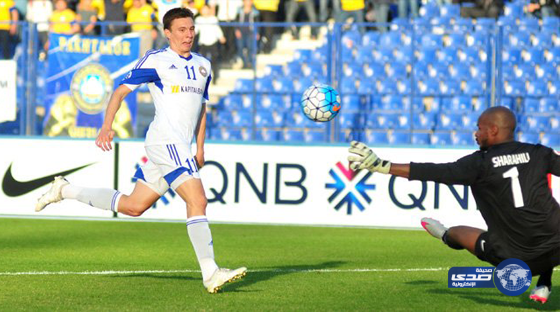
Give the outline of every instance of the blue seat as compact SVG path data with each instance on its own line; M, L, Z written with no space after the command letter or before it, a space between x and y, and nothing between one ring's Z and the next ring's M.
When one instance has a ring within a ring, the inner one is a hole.
M348 95L343 95L341 99L341 103L343 103L343 109L341 109L345 112L358 112L362 110L361 96L354 94L346 94Z
M362 76L363 71L362 66L358 63L345 63L347 64L343 64L342 73L344 77L348 77L351 78L356 77L358 78Z
M401 41L401 37L402 33L399 31L390 31L382 34L379 42L381 46L389 47L400 46L402 42Z
M555 113L559 111L558 99L556 98L549 97L545 97L540 99L538 112L545 113Z
M446 64L454 64L457 60L458 59L457 54L457 46L449 46L451 47L446 47L440 50L439 51L436 55L438 60L438 62Z
M504 96L500 99L499 98L497 105L506 107L514 111L517 110L514 108L515 104L512 97Z
M413 129L418 130L432 130L435 128L436 122L435 114L433 113L419 113L413 115Z
M359 49L356 56L356 62L360 64L363 64L372 62L374 60L373 49L374 48L361 48L363 49Z
M383 77L385 76L385 73L384 66L378 63L373 62L371 63L365 63L363 69L363 73L364 77L370 78Z
M394 57L393 53L394 51L392 47L388 46L382 46L373 51L374 61L380 63L386 63L392 61Z
M356 82L356 78L354 77L347 77L342 79L339 87L342 94L351 93L353 94L357 93Z
M417 59L419 63L432 64L436 62L438 49L437 47L429 47L421 46L418 51Z
M234 93L232 93L227 95L222 99L220 107L223 108L227 110L241 109L243 107L243 103L242 94Z
M387 95L381 97L380 105L377 106L376 109L384 111L396 112L400 112L407 109L406 105L403 101L403 97L399 95Z
M275 142L279 140L280 136L280 131L276 130L273 130L265 128L261 128L256 131L255 135L256 135L255 139L259 141L270 142Z
M266 111L257 111L257 113L255 117L255 125L258 127L267 127L273 124L274 122L272 111L264 110Z
M512 81L505 81L503 90L505 95L510 96L516 97L517 96L525 96L526 94L525 82L523 81L514 80Z
M281 141L288 142L305 142L304 133L302 130L286 129L280 133L280 135Z
M549 124L550 125L549 130L553 133L560 133L560 116L556 115L553 115L550 117Z
M511 16L500 16L498 19L498 24L503 28L504 32L508 32L506 33L518 31L518 27L517 23L518 19Z
M454 79L461 80L466 80L471 78L470 69L470 68L467 64L460 62L454 64L450 64L449 69L449 77Z
M287 70L286 68L287 73L286 74L291 77L295 78L303 76L302 67L301 63L300 62L296 60L296 61L289 62L287 65Z
M472 20L473 19L460 17L455 19L455 23L453 26L452 30L456 32L461 32L465 33L471 31L473 27L473 23Z
M528 114L536 113L540 111L539 110L540 100L537 98L532 98L528 97L524 99L522 107L523 107L523 113Z
M313 79L309 77L300 77L295 80L294 81L294 91L298 93L303 93L306 89L312 85L313 85Z
M307 63L303 63L302 70L303 75L306 77L315 77L317 78L326 76L326 72L325 67L323 63L313 62L309 62Z
M313 51L309 49L297 49L294 53L294 60L296 60L302 62L307 62L311 60L312 54Z
M400 63L407 64L411 63L414 58L414 50L409 47L402 47L400 48L395 50L393 54L395 61L399 62Z
M529 80L534 79L536 75L534 65L524 63L519 65L514 65L513 72L515 79L522 80ZM505 71L503 77L506 78Z
M478 119L480 115L480 113L476 112L470 112L472 113L467 113L463 115L462 120L462 124L461 129L465 131L473 131L477 129L478 127Z
M488 37L488 36L487 32L481 31L477 31L467 34L465 44L469 47L483 48L487 45Z
M542 20L542 29L559 29L560 27L560 17L554 16L551 16L547 17L543 17Z
M548 146L556 147L560 147L560 134L558 133L544 133L541 138L541 144Z
M344 32L344 33L341 40L344 46L353 47L361 45L362 41L362 34L357 30L351 30Z
M273 76L280 77L285 75L284 69L282 65L278 65L274 64L272 65L267 65L265 68L265 75L269 76Z
M473 111L472 110L471 96L464 96L458 95L448 98L448 100L443 99L445 100L442 102L442 111L460 113Z
M509 47L515 47L522 48L531 46L530 37L530 33L526 32L519 32L515 31L513 32L505 33L504 36L505 36L504 41L504 46Z
M427 47L438 48L443 46L442 36L441 35L428 33L421 36L421 44L423 47Z
M278 77L273 80L273 88L275 92L286 93L292 92L294 89L294 85L293 80L292 78L288 76L283 76L285 77Z
M419 11L419 16L423 18L428 20L440 16L440 7L434 2L429 2L421 7Z
M388 134L390 144L410 144L411 140L411 133L407 131L402 131L404 132L398 131L394 131L394 132Z
M250 140L250 133L245 129L235 129L221 128L220 135L220 139L222 140L231 141L235 141Z
M560 80L556 80L551 82L548 87L548 95L550 96L554 96L559 97L560 95Z
M430 63L428 63L424 61L418 61L412 69L415 79L424 79L428 77L429 77L428 70L429 72L428 65Z
M462 93L461 92L461 81L452 79L448 79L446 80L442 80L440 83L440 91L442 95L451 96Z
M543 26L543 30L534 34L534 37L531 38L532 45L536 47L545 48L549 48L553 46L553 36L556 36L556 33L554 31L550 31L555 28L550 28L548 29Z
M344 129L339 131L338 143L339 142L350 142L354 140L357 141L365 141L364 139L364 135L362 131L357 131L349 129Z
M426 132L413 132L412 135L412 139L411 137L412 142L410 142L414 145L429 145L430 143L430 134Z
M520 48L512 47L504 47L502 51L502 60L503 64L506 64L511 65L519 63L521 60L521 50Z
M407 95L411 94L412 88L410 79L406 78L401 78L403 79L398 79L396 83L397 83L396 87L398 94L403 95Z
M236 127L248 127L252 125L252 113L248 111L232 111L232 123L229 125Z
M470 132L464 131L458 131L453 133L452 134L452 141L453 145L458 146L469 146L476 145L476 141L475 141L473 132L469 131Z
M474 79L466 81L465 86L463 92L465 95L474 96L481 96L485 94L486 92L486 82L483 80Z
M374 47L378 45L380 41L380 37L381 37L380 33L376 31L369 31L365 33L362 39L362 46L365 47Z
M530 47L521 51L521 57L524 63L532 65L539 64L543 62L543 52L541 48L539 47Z
M285 104L282 96L277 94L258 94L257 97L257 109L260 110L283 110L289 104Z
M397 93L396 87L396 83L394 80L390 79L383 79L385 80L380 80L378 84L377 85L377 92L380 94L393 94Z
M388 133L385 131L371 131L367 130L364 135L364 139L365 143L369 145L374 144L388 144L389 142Z
M274 90L272 77L268 76L263 76L265 77L257 78L257 79L255 87L258 92L273 92Z
M340 128L345 129L350 129L355 128L360 124L358 119L359 115L358 113L352 112L348 112L345 110L340 112L337 116L336 120L338 121Z
M548 89L547 82L542 80L530 80L528 85L527 88L527 95L536 97L547 96L548 94Z
M419 80L417 84L418 92L419 94L424 96L431 95L437 95L440 93L439 80L435 79L426 79L424 80Z
M536 144L540 142L540 134L535 132L519 132L518 131L517 136L518 141L528 143Z
M308 131L304 131L304 141L310 143L318 143L325 142L327 137L325 131L309 130Z
M430 141L431 145L453 145L453 141L452 139L451 132L445 131L446 132L438 131L434 131L431 136Z
M415 97L412 101L412 108L415 113L424 112L432 113L440 111L441 106L441 102L442 102L440 97L433 97L429 96L427 97Z
M453 130L462 129L462 120L463 114L459 113L454 113L440 112L437 116L436 130Z
M405 78L407 77L407 73L406 64L402 63L395 62L393 63L389 63L386 70L387 77L391 78L392 79L400 79Z
M475 97L471 97L471 101L473 109L473 111L479 114L481 113L488 108L488 106L485 98L481 97L473 96Z
M372 94L377 93L376 88L376 81L372 79L366 79L368 78L361 80L357 90L358 94L363 95L368 95ZM345 103L345 101L342 102Z
M253 90L253 80L251 79L238 79L235 84L234 91L239 92L252 92Z
M535 65L535 70L536 78L539 79L547 80L548 81L552 80L556 80L557 76L557 74L556 67L550 63L543 63Z
M483 50L483 48L475 46L468 47L462 46L464 47L460 47L457 51L457 57L458 61L467 63L468 64L475 64L480 62L481 61L481 57L479 56L479 52Z
M496 22L494 18L477 18L475 26L475 30L480 31L487 31L489 32L493 30L496 24Z
M399 116L401 116L397 113L376 113L369 117L368 116L368 120L373 119L375 119L375 123L371 123L372 125L376 124L376 128L381 129L392 129L399 128L400 123L399 122ZM367 120L365 124L368 124Z
M531 17L528 15L520 19L519 31L529 33L533 32L538 32L540 28L539 21L540 20L534 17Z
M440 16L445 16L457 18L460 17L460 5L458 4L445 4L440 7Z
M523 16L524 12L524 8L523 3L519 2L509 2L511 3L506 3L504 7L504 16L510 16L514 18L520 18Z
M528 115L524 115L521 119L521 123L519 127L522 131L533 132L538 132L547 131L550 127L550 116Z

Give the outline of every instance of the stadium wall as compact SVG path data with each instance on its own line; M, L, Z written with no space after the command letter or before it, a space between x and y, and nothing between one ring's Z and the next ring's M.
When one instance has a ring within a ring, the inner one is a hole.
M260 223L345 226L420 227L419 219L425 216L437 217L447 225L463 224L485 228L468 187L450 186L429 182L425 183L366 172L352 172L348 167L346 146L336 146L227 144L210 142L205 146L206 164L200 171L209 201L208 216L210 220L218 222ZM35 200L48 189L49 176L69 170L75 171L66 175L71 182L79 185L97 187L117 187L126 194L132 191L135 183L131 178L139 165L146 161L143 142L129 141L117 143L112 151L104 153L97 148L91 140L0 139L3 151L0 156L0 167L4 174L2 192L0 196L0 214L15 215L33 215ZM475 151L471 149L406 148L375 148L380 157L397 162L449 162ZM139 219L186 220L185 203L174 192L169 192ZM66 201L43 211L39 215L75 217L113 217L111 212L102 211L76 201ZM560 180L554 177L551 183L555 196L560 192ZM118 218L129 218L120 214Z

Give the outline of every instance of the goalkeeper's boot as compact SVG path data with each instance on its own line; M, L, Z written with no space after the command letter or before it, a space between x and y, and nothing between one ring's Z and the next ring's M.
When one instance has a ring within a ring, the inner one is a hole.
M546 285L542 285L542 286L535 287L531 292L531 293L529 297L530 299L536 302L539 302L543 304L547 302L548 298L551 293L551 291Z
M38 212L44 209L47 205L61 201L63 199L62 194L62 188L70 183L62 176L57 176L52 183L50 190L48 191L39 198L36 204L35 211Z
M243 267L232 270L223 268L217 269L214 273L209 280L204 281L203 284L206 289L209 293L214 293L218 292L223 285L230 282L240 279L246 275L247 269L248 268Z
M421 224L424 229L431 235L436 238L441 240L444 234L444 233L449 229L444 226L438 221L434 219L430 218L422 218L421 220Z

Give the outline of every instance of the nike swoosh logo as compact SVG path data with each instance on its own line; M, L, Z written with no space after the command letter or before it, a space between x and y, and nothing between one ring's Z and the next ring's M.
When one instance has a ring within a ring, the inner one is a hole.
M339 105L335 106L333 106L333 111L335 111L335 112L340 110L341 106Z
M26 181L18 181L13 177L12 172L12 163L11 163L4 176L2 184L2 189L5 194L10 197L14 197L23 195L41 187L50 183L51 183L56 176L65 176L94 164L94 163L87 164L83 166L60 172L50 175L42 177L37 179Z

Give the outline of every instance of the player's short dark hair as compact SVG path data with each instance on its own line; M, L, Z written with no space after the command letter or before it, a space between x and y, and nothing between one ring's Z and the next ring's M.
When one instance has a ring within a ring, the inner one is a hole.
M166 29L170 30L171 28L172 21L179 18L192 18L194 21L194 15L192 11L186 8L175 8L170 10L164 15L163 19L163 23L164 29Z

